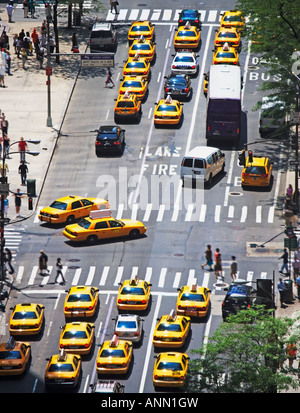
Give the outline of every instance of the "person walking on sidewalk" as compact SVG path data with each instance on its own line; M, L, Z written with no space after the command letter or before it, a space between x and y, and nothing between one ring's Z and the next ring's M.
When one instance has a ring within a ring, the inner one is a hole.
M277 284L277 289L279 293L280 302L281 304L281 308L284 308L284 300L285 284L283 282L282 278L279 278L279 280Z
M108 83L112 83L113 86L111 87L115 87L115 85L112 79L112 75L111 71L109 67L107 67L107 77L105 82L105 86L104 87L106 88Z
M43 250L40 251L39 261L39 265L40 275L45 275L45 271L49 273L48 266L47 268L48 257Z
M12 258L12 254L9 248L5 248L5 261L9 268L9 273L12 274L15 272L15 271L11 263Z
M23 194L21 193L19 187L16 192L14 194L15 200L16 216L16 217L20 217L20 212L21 202L21 198L23 198Z
M55 284L58 283L58 278L61 277L62 277L62 281L61 284L65 284L66 282L65 278L64 278L62 270L63 266L62 261L61 263L61 258L57 258L56 267L56 271L57 271L55 280Z
M205 266L208 265L210 271L213 270L212 265L213 265L212 254L211 245L207 245L207 250L206 248L205 254L206 264L201 265L201 267L203 270Z
M19 143L18 142L18 147L20 154L20 162L25 162L25 153L28 149L27 142L23 139L25 138L21 137Z
M298 274L295 280L295 285L297 289L298 302L299 300L300 302L300 275Z
M283 272L284 268L286 271L286 275L287 277L290 273L288 267L288 252L286 248L284 248L284 251L282 255L277 259L283 259L281 268L279 272L282 274L284 274Z
M26 181L28 170L28 168L24 161L19 165L18 171L21 176L21 185L26 185Z
M110 0L111 12L112 13L114 9L115 13L115 14L119 14L117 9L117 5L119 5L118 1L116 0Z
M8 18L8 22L10 23L14 22L12 21L13 7L13 2L10 1L6 7Z
M237 274L238 267L237 266L236 258L235 256L231 256L232 260L230 268L230 273L232 281L233 282L235 281Z

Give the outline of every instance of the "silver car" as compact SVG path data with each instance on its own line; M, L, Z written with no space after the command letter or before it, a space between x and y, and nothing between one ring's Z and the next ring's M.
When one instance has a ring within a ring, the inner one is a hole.
M140 316L136 315L126 314L120 314L116 319L112 319L116 321L115 326L115 333L120 339L124 340L128 340L134 343L140 342L142 336L143 326L143 320Z

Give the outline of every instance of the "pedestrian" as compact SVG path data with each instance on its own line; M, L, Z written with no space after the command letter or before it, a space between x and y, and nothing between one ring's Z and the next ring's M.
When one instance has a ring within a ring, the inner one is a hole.
M9 2L7 6L6 7L8 18L8 22L10 23L14 22L12 21L13 7L13 2Z
M40 275L45 275L45 271L49 273L48 266L47 268L48 257L43 250L40 251L39 261L39 265Z
M8 134L8 122L6 118L5 119L5 115L6 114L2 113L1 126L2 135L3 137Z
M279 278L279 280L277 284L277 288L279 293L280 302L281 304L281 308L284 308L284 300L285 284L283 282L282 278Z
M221 254L219 248L216 248L215 255L215 265L214 269L215 271L216 279L218 279L219 273L223 278L222 271L222 263Z
M284 268L286 271L286 276L289 276L290 273L288 267L288 252L286 248L284 248L284 252L283 253L278 259L283 259L281 268L279 272L282 274L284 274L283 271Z
M9 273L12 274L15 272L15 271L11 263L12 257L12 256L11 252L9 248L5 248L5 259L7 264L9 268Z
M6 88L5 87L5 79L4 81L5 77L6 69L6 65L2 64L0 64L0 87Z
M21 193L19 187L16 192L14 194L15 200L16 216L16 217L20 217L20 216L21 200L23 198L23 194Z
M73 33L72 38L72 46L71 51L74 51L74 49L78 49L78 42L77 38L76 33Z
M10 159L9 154L10 144L10 140L6 133L3 138L4 152L4 157L8 159Z
M7 196L5 196L4 199L4 217L7 218L9 205L9 201Z
M297 289L297 294L299 302L300 300L300 275L298 274L295 280L295 285Z
M24 18L29 18L28 13L29 7L28 0L24 0L23 3Z
M115 14L119 14L117 8L118 4L119 5L118 1L114 0L110 0L111 12L112 13L114 9L115 13Z
M293 194L293 188L291 184L289 184L287 189L286 191L286 195L291 198L292 198Z
M8 166L6 162L5 161L3 166L3 162L1 162L0 172L2 177L6 177L8 172L9 172L9 170Z
M28 172L28 168L24 161L22 162L21 162L19 166L18 171L21 176L21 185L26 185L27 174Z
M24 139L25 138L21 137L19 142L18 145L19 150L20 154L20 162L26 162L25 159L25 153L28 148L27 143Z
M27 53L25 48L23 47L21 47L21 51L22 67L25 71L26 70L25 63L26 65L27 57Z
M112 75L111 71L109 67L107 67L107 77L105 82L105 86L104 87L106 88L108 83L112 83L113 86L111 87L115 87L115 85L112 79Z
M207 250L206 248L205 254L206 264L201 265L201 267L203 270L205 266L208 265L210 271L213 270L212 265L213 265L212 254L211 245L207 245Z
M289 368L292 368L294 360L296 360L297 348L295 343L293 342L292 342L288 344L286 348L286 352L289 363Z
M31 37L34 47L36 48L36 45L39 40L39 36L36 30L36 28L34 28L32 32Z
M45 52L46 51L44 47L41 47L38 52L37 55L37 60L39 61L40 69L42 69L43 65L44 56Z
M230 268L230 274L233 282L234 281L235 281L237 274L237 268L238 268L237 266L236 257L234 256L231 257L232 260Z
M65 284L66 282L62 271L63 265L61 261L61 258L57 258L56 267L56 272L57 270L55 281L55 283L58 283L57 279L61 276L63 281L59 284Z
M6 52L6 71L9 76L10 76L14 75L11 73L11 55L9 51L7 49Z
M30 0L28 1L29 11L31 15L31 18L35 18L35 8L36 4L34 0Z
M294 260L292 264L293 272L294 282L299 274L300 264L300 263L298 259L297 260L297 256L296 253L294 256Z
M50 35L49 41L49 45L50 53L54 53L55 45L55 41L53 37L53 36Z

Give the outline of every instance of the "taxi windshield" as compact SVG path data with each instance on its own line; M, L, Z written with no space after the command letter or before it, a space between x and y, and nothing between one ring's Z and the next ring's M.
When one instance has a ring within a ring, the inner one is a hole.
M67 203L66 203L59 201L55 201L49 206L52 208L58 209L61 210L66 210L67 208Z
M74 370L73 365L69 363L59 363L55 364L51 364L48 371L51 372L73 372Z
M135 26L130 29L133 31L148 31L150 30L148 26Z
M187 31L183 30L183 31L178 32L178 36L193 37L197 34L193 31Z
M83 228L86 229L88 229L90 227L91 223L91 222L84 218L83 218L79 220L78 225Z
M100 357L125 357L125 355L124 350L120 349L104 349L101 353Z
M136 287L126 286L122 289L121 294L124 295L122 294L127 295L131 294L136 295L145 295L144 289L140 287Z
M205 299L203 295L201 294L197 294L183 293L181 297L181 300L184 301L190 301L205 302Z
M236 38L236 34L231 32L220 32L219 35L219 37L225 37L232 38Z
M127 87L142 88L143 86L143 84L141 82L137 81L124 81L124 84L123 82L122 87Z
M175 371L182 370L182 366L180 362L170 362L166 361L164 362L160 362L157 368L159 370L170 370Z
M126 66L126 68L145 68L145 63L143 62L137 62L133 61L135 62L128 62Z
M235 54L232 52L218 52L217 55L218 58L235 58Z
M158 325L157 331L168 331L177 332L181 332L181 328L179 324L162 323Z
M229 15L224 17L224 21L235 22L233 21L242 22L242 17L239 15L237 15L233 16Z
M28 319L37 319L37 314L33 311L25 311L27 312L20 311L22 312L17 312L13 315L13 319L15 320Z
M163 111L176 112L178 111L178 108L174 105L170 105L162 104L161 106L160 104L157 110L159 111Z
M150 50L150 45L148 44L137 44L132 46L132 50Z
M15 351L1 351L0 354L0 360L19 359L23 358L22 357L20 351L13 350Z
M86 339L87 337L87 335L85 331L66 331L63 336L63 339Z
M88 302L92 301L90 295L88 294L71 294L68 298L67 302Z

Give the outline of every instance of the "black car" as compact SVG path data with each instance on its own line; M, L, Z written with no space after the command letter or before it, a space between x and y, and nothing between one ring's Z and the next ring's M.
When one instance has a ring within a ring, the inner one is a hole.
M187 9L186 10L182 10L179 14L178 21L178 28L179 26L183 26L185 25L188 20L192 26L196 26L197 28L201 29L201 23L200 18L201 16L197 9Z
M225 322L227 317L231 314L236 314L238 310L247 308L253 306L256 298L256 290L251 286L243 284L232 283L227 290L226 288L227 293L224 300L222 304L222 317Z
M113 153L122 154L124 150L125 144L125 130L120 127L121 126L114 125L110 126L101 126L98 131L95 143L95 150L97 157L107 153Z
M165 98L169 95L173 98L179 100L182 98L187 99L190 97L192 92L191 83L190 77L186 74L169 74L171 75L165 77L166 80L164 86L164 90Z

